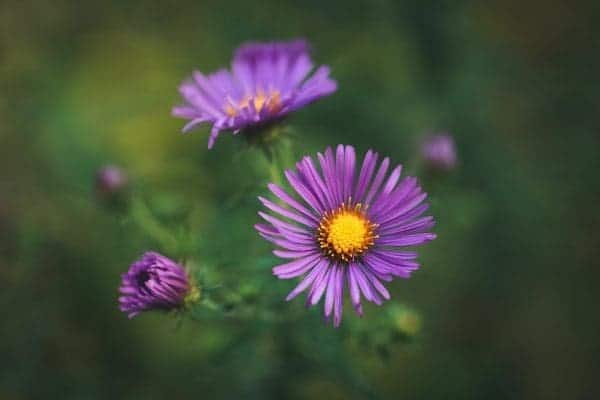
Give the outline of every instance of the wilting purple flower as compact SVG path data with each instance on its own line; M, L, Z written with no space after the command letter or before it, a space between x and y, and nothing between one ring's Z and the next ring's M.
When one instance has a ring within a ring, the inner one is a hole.
M230 72L224 68L208 75L195 71L190 79L184 82L179 89L186 103L173 108L172 115L190 120L182 132L187 132L202 124L212 124L208 147L212 147L220 131L229 130L236 134L245 128L262 124L279 118L335 91L337 83L329 78L330 67L321 66L309 77L313 66L310 56L307 42L301 40L287 42L259 43L245 43L235 51Z
M96 174L95 183L95 188L97 193L102 196L110 196L121 192L128 184L128 178L124 171L119 167L112 165L108 165L99 169Z
M348 287L352 303L357 313L362 316L361 297L378 305L391 297L381 281L390 281L395 277L408 278L419 266L416 252L401 249L405 247L421 245L435 238L435 234L427 232L435 225L431 216L421 217L429 205L424 202L426 195L413 177L400 178L401 166L397 166L388 176L389 158L384 158L378 168L378 154L368 150L357 177L355 149L351 146L339 145L334 153L331 148L317 155L319 167L311 157L305 157L296 165L296 169L284 172L295 194L291 195L275 184L268 187L283 205L261 198L263 205L280 216L277 217L263 212L258 213L267 223L254 225L259 233L278 247L274 254L290 261L273 268L274 274L281 279L302 278L298 286L286 297L288 301L308 288L307 305L315 305L325 295L324 313L327 320L333 315L333 322L336 327L341 323L344 286Z
M435 170L446 171L452 170L455 166L457 161L455 145L453 137L446 133L441 134L431 135L425 139L422 145L422 155L428 167Z
M182 307L190 295L199 295L198 290L190 281L183 267L166 257L154 252L146 252L142 257L131 265L127 273L122 275L122 283L120 289L121 296L119 298L120 310L128 314L129 319L143 311L159 309L164 310L176 309Z

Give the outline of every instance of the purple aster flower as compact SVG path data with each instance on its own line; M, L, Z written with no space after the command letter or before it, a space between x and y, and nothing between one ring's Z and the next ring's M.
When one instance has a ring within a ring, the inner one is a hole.
M199 290L190 280L183 267L166 257L154 252L146 252L142 257L131 265L127 273L122 275L122 283L120 289L121 296L119 298L120 310L128 314L128 318L132 318L141 312L154 309L167 310L178 309L191 302L196 301L199 297Z
M99 196L109 196L120 193L128 184L128 178L124 171L119 167L111 165L107 165L99 169L96 174L95 183L95 189Z
M390 160L385 157L378 167L378 154L368 150L357 176L355 149L351 146L339 145L334 153L331 148L317 155L318 164L310 157L305 157L296 165L296 169L284 172L295 194L290 194L276 184L270 184L269 188L282 204L259 198L265 207L279 216L275 216L262 212L258 214L268 223L255 225L259 234L279 247L273 254L289 261L273 268L274 274L281 279L302 278L297 287L286 297L288 301L308 288L307 305L314 306L325 295L324 313L327 320L333 315L333 324L338 327L341 321L344 287L348 288L353 306L358 314L362 315L361 297L378 305L391 296L381 281L391 281L394 277L406 278L420 266L416 261L417 253L402 248L420 245L434 239L436 235L427 231L435 225L432 216L421 216L429 206L424 202L426 195L413 177L400 178L401 170L400 164L387 175Z
M422 145L422 156L430 169L441 171L447 171L451 170L456 166L457 160L455 145L453 137L446 133L428 136L424 141Z
M190 79L184 82L179 89L185 104L173 108L172 115L190 120L182 132L187 132L202 124L212 124L208 147L212 147L220 131L229 130L236 134L245 128L254 127L279 118L308 104L332 93L336 90L336 82L329 78L329 66L321 66L309 77L313 66L310 56L307 42L301 39L289 42L257 43L245 43L235 51L230 71L223 69L208 75L195 71Z

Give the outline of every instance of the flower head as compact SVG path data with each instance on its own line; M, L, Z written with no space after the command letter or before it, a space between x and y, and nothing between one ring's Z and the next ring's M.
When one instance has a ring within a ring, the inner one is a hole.
M180 308L190 301L195 301L199 296L198 289L194 286L183 267L166 257L154 252L146 252L142 257L131 265L127 273L122 275L122 283L120 289L121 296L119 298L120 310L128 314L129 319L143 311L159 309L164 310L170 310Z
M289 261L273 268L274 274L281 279L301 278L300 284L287 296L288 301L308 288L307 305L315 305L325 296L324 313L327 320L332 316L335 327L341 323L344 287L348 288L353 306L358 314L362 315L361 297L379 305L391 296L381 281L391 281L394 277L408 278L419 266L416 252L403 249L404 247L421 245L435 238L435 234L427 232L435 225L432 216L421 216L429 206L424 202L426 195L413 177L400 178L401 166L397 166L388 176L390 161L387 157L378 165L378 154L368 150L357 176L355 149L351 146L339 145L335 152L330 148L317 155L319 169L313 158L306 156L296 165L296 169L284 172L295 194L290 194L273 183L268 187L283 205L259 197L263 205L278 216L259 211L259 215L268 223L255 226L260 235L276 245L275 255Z
M457 160L455 145L453 137L446 133L428 136L424 141L422 145L422 156L425 161L427 166L431 169L441 171L447 171L451 170L456 166Z
M289 42L257 43L245 43L235 51L230 71L223 69L208 75L195 71L190 79L184 82L179 88L185 104L173 108L172 115L190 120L182 131L187 132L202 124L212 124L208 147L212 147L219 133L223 130L229 130L236 134L246 128L254 127L279 118L329 94L336 90L336 82L329 78L329 67L321 66L309 77L313 67L307 44L303 39Z

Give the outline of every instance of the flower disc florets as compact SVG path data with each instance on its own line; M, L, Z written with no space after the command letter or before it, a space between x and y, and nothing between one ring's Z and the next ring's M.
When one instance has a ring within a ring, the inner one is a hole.
M353 206L344 205L332 212L325 213L317 229L317 238L320 247L326 255L333 259L345 262L348 262L358 257L366 250L372 246L376 237L375 232L377 225L370 222L365 214L361 209L362 205L360 203Z

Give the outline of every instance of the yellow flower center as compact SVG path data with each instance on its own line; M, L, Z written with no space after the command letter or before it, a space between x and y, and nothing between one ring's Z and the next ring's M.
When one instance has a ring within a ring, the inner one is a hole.
M317 230L317 238L320 246L323 250L325 254L333 258L347 262L356 258L373 245L374 241L377 237L374 232L377 225L371 223L361 209L361 203L353 207L346 206L344 203L340 208L332 212L325 214Z
M227 115L231 117L235 117L241 109L247 108L252 100L255 108L257 112L261 112L264 106L270 113L275 113L281 109L281 100L279 91L275 90L266 93L262 90L258 90L255 96L246 95L237 105L229 101L225 104L224 109Z

